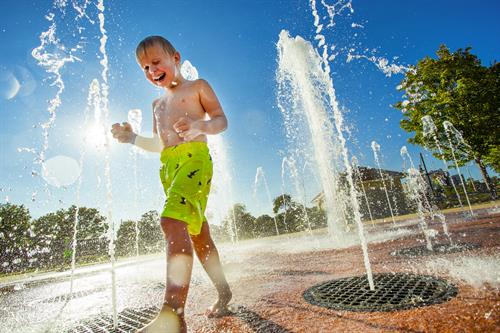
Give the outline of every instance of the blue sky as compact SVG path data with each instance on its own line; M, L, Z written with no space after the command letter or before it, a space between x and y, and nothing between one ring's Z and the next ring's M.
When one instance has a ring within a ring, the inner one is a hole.
M268 209L261 207L266 198L252 200L251 195L257 166L265 170L272 198L281 192L281 160L287 148L281 114L276 105L276 92L277 40L282 28L311 42L316 35L309 1L123 1L104 1L110 88L109 95L110 122L126 121L128 109L138 108L143 111L143 131L151 131L151 103L161 92L147 83L135 61L134 48L143 37L153 34L165 36L214 88L229 119L229 129L224 135L234 174L233 188L234 202L244 202L252 212L260 213ZM398 127L402 114L389 106L401 97L396 88L403 75L387 77L368 61L363 59L346 62L347 49L355 49L353 53L386 58L400 65L414 64L424 56L433 56L442 42L453 50L469 46L484 64L490 64L500 53L500 24L495 16L500 12L499 1L482 1L475 5L468 1L353 1L354 13L342 12L333 28L322 30L329 44L335 45L339 55L331 63L337 96L350 132L348 150L358 157L361 165L375 166L369 143L374 140L381 144L384 168L398 170L403 167L399 152L409 136ZM0 2L0 41L3 46L0 55L0 139L0 201L26 205L35 217L76 203L76 183L61 189L47 184L41 176L32 177L32 171L40 173L40 166L33 163L33 154L17 150L24 147L42 150L42 131L39 125L48 119L48 101L57 94L52 79L31 55L32 49L40 45L39 35L48 29L50 23L45 16L54 12L59 41L70 49L80 41L83 48L74 54L82 60L67 64L60 70L65 86L55 124L49 131L49 146L45 157L63 155L78 160L83 146L83 122L90 82L100 76L99 27L94 1L87 6L86 14L94 23L85 18L75 20L76 13L68 1L65 15L48 1ZM117 219L135 218L145 211L159 207L162 193L157 180L158 159L152 155L140 155L137 162L139 185L135 186L130 147L113 143L110 151L113 197L113 216ZM103 167L104 153L88 147L84 165L80 201L81 205L104 208L106 193ZM10 96L14 88L13 75L21 83L16 96ZM413 158L417 159L420 148L408 146ZM442 164L429 158L430 169L440 168ZM320 189L313 185L308 191L312 196ZM477 168L471 166L471 172L478 178ZM136 194L139 202L133 203ZM322 9L322 20L326 12Z

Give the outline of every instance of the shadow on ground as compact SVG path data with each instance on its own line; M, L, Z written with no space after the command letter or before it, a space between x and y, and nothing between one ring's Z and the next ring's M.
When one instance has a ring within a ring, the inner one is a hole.
M270 320L263 318L255 312L245 307L240 305L233 312L233 316L239 318L249 326L254 332L259 333L294 333Z

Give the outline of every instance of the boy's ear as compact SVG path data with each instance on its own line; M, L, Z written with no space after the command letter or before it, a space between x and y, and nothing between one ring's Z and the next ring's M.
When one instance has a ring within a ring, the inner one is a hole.
M180 64L181 57L180 53L176 51L174 54L174 59L176 64Z

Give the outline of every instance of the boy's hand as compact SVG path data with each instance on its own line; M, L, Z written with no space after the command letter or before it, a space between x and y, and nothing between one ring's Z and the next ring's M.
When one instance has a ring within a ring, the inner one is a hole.
M178 133L179 137L183 138L186 141L190 141L194 139L198 136L204 134L203 130L203 121L193 120L188 117L181 117L173 126L174 130Z
M128 122L123 122L121 126L118 122L112 125L111 133L113 134L113 137L122 143L133 143L135 139L136 135L133 131L131 126Z

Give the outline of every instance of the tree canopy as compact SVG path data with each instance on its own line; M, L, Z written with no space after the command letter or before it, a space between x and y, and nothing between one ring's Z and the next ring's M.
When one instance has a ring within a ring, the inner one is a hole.
M452 154L442 122L449 121L462 134L465 144L454 141L455 153L460 166L472 160L477 163L488 182L488 177L485 166L489 166L500 173L500 65L496 61L489 67L483 66L477 56L473 55L470 47L451 52L445 45L441 45L437 52L437 60L427 56L408 70L398 89L404 91L403 100L398 102L393 106L403 112L404 118L401 122L401 127L406 131L414 134L408 142L428 147L436 158L442 158L437 145L433 139L424 136L422 117L431 116L437 128L437 137L443 152L443 156L447 161L452 161Z
M2 250L0 272L7 272L20 271L27 268L52 267L70 262L72 256L75 219L78 215L77 235L77 259L90 254L94 256L107 253L107 249L105 236L108 228L104 217L100 215L97 209L82 207L78 208L78 214L76 206L72 206L67 209L61 209L55 212L44 215L36 219L32 220L28 209L24 205L0 204L0 246Z
M28 209L22 205L19 206L8 203L6 204L0 204L0 248L2 249L0 265L2 271L16 270L15 266L23 264L20 258L25 258L29 252L30 236L31 235L30 222L31 217Z
M273 236L277 234L277 228L279 234L305 231L311 229L326 227L326 217L325 213L316 207L309 208L297 202L288 194L282 194L273 199L273 209L274 217L266 214L255 217L247 211L245 205L238 203L233 206L223 221L222 229L228 232L236 227L239 239L246 239Z
M55 212L44 215L32 221L33 248L37 253L37 258L43 262L51 261L55 263L66 262L71 258L74 233L75 223L75 217L78 217L77 232L77 256L89 251L85 247L90 246L97 251L97 240L102 239L104 243L108 227L105 219L96 208L79 207L77 213L77 207L73 205L67 209L61 209ZM106 253L106 247L100 246L100 251Z
M232 212L228 212L228 216L223 220L223 226L225 230L231 230L232 228L231 224L235 225L239 239L246 239L255 237L254 224L255 218L247 210L245 205L238 203L233 205Z

